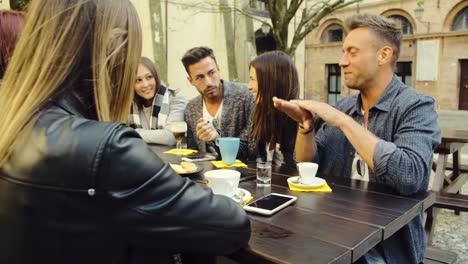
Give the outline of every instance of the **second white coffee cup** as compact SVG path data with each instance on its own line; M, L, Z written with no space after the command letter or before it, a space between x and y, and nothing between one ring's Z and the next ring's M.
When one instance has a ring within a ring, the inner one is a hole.
M309 162L301 162L296 164L299 172L300 178L300 182L304 184L311 184L313 183L317 173L319 165L317 163Z
M240 172L238 171L227 169L220 169L218 170L211 170L204 173L205 179L208 181L207 184L213 191L213 193L218 194L224 195L229 197L233 197L236 193L238 191L238 187L240 178Z

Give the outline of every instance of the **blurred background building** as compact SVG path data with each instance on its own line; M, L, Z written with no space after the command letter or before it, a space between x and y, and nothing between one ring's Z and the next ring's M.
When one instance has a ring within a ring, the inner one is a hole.
M406 0L386 1L380 0L368 0L340 10L322 20L321 24L306 38L305 65L305 97L324 101L333 104L338 100L355 92L348 89L342 85L340 68L338 64L342 52L341 47L345 34L343 24L346 17L356 13L372 13L394 18L400 22L403 30L404 38L401 54L396 69L396 73L402 81L414 87L420 91L434 97L437 109L460 110L468 110L468 0L428 0L424 1Z
M355 92L344 87L341 78L341 70L338 64L341 54L342 41L346 35L343 26L345 18L353 14L368 12L394 18L401 23L404 35L403 46L396 70L397 75L406 83L435 98L437 108L445 110L468 110L468 0L364 0L327 15L298 47L293 57L299 72L301 87L300 94L302 98L319 100L333 104L338 100ZM248 63L259 53L276 48L270 29L263 21L269 22L269 14L265 6L266 0L132 0L140 15L144 34L143 55L152 58L157 64L163 80L170 85L182 89L187 98L191 98L198 93L187 81L187 75L180 61L185 51L195 46L205 45L214 49L223 79L244 82L248 82ZM289 25L291 35L296 28L301 9ZM319 0L305 0L301 8L314 5ZM0 0L0 8L9 8L9 0Z
M270 18L265 8L265 2L261 0L131 0L139 13L143 31L143 55L153 59L158 67L162 79L170 85L181 89L186 97L191 98L199 94L196 89L189 84L185 70L180 60L186 50L196 46L208 46L214 49L220 68L222 78L233 81L248 82L249 77L248 64L257 54L257 46L260 52L276 48L272 38L270 30L262 21L266 21ZM303 41L295 54L295 62L299 69L301 83L304 84L304 54L305 50ZM9 0L0 0L0 8L10 9ZM296 19L290 25L291 32L294 28ZM304 85L300 85L302 90Z

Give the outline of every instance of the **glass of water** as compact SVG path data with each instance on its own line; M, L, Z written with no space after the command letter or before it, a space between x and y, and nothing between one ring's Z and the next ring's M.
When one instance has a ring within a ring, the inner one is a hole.
M267 161L258 161L257 164L256 179L257 177L257 186L262 187L267 187L271 186L271 172L272 168L271 166L271 162Z

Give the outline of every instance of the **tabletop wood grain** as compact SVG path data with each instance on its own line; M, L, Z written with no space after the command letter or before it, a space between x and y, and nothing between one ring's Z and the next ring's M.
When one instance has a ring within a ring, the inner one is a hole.
M432 205L435 200L435 193L420 193L409 196L399 195L387 186L339 177L327 177L327 182L332 189L333 193L305 192L290 191L287 185L287 178L298 175L296 168L286 168L274 167L272 175L272 187L257 187L255 180L241 182L239 187L247 189L256 199L273 192L297 196L298 200L292 205L271 216L265 216L249 213L251 220L252 232L249 246L229 256L241 263L353 263L381 241L388 238L404 226L421 212ZM166 162L180 162L180 157L162 154L163 150L169 148L160 146L150 146ZM216 169L210 161L196 163L205 169L193 177L198 178L203 178L203 173L208 170ZM248 163L249 169L239 169L244 176L255 174L255 163Z

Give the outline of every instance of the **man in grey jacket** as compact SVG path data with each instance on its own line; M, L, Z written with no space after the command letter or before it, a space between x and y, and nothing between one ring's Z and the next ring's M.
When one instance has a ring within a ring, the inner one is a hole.
M250 135L250 130L247 126L254 103L254 98L251 92L247 88L245 84L223 81L220 77L220 70L212 49L205 47L196 47L187 51L182 58L182 62L188 74L187 80L199 91L200 95L191 100L188 104L185 111L185 119L188 125L187 134L187 144L188 148L214 153L219 153L218 149L214 143L216 139L222 136L237 137L241 138L241 145L238 156L240 158L246 158L248 154L248 139Z

